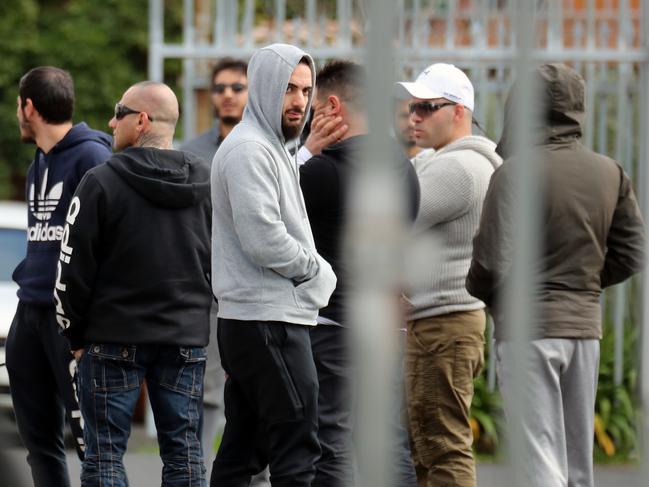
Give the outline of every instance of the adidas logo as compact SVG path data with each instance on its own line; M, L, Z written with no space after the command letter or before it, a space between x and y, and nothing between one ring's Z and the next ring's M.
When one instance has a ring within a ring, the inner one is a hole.
M46 168L39 192L38 199L35 201L35 190L33 182L30 186L29 195L29 208L32 213L38 220L45 221L50 219L53 211L57 208L63 192L63 182L59 182L52 187L46 195L45 192L48 176L48 171Z
M47 183L48 169L44 174L39 193L38 199L35 199L35 188L33 182L30 186L29 195L29 209L36 219L41 221L28 228L27 236L29 241L39 241L43 242L50 241L60 241L63 234L63 225L54 225L50 226L48 221L54 211L57 207L61 198L63 190L63 182L56 183L45 195L45 190Z
M61 241L63 234L65 228L61 225L55 225L49 226L48 221L44 224L39 222L28 228L27 236L29 241Z

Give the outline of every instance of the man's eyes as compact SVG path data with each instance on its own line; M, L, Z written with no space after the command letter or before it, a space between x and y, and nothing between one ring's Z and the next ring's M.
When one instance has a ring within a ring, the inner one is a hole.
M312 91L312 88L310 87L306 88L304 88L302 89L302 93L306 96L310 95ZM289 85L288 87L287 85L286 93L290 93L296 90L298 88L297 87L293 85Z

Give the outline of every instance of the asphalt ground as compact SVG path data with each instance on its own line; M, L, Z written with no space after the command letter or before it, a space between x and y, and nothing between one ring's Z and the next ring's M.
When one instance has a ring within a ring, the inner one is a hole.
M158 454L157 440L148 436L143 425L134 425L124 461L131 487L151 487L160 485L162 464ZM28 466L26 460L26 452L15 432L15 424L0 414L0 487L27 487L32 485ZM649 487L649 479L641 479L639 467L627 465L604 466L598 465L595 470L595 487ZM509 487L514 485L508 476L508 468L500 463L479 463L477 469L478 487ZM73 487L80 487L80 463L75 451L70 447L67 457Z
M151 487L160 485L160 479L162 464L158 455L156 440L146 436L144 428L135 426L129 443L129 447L125 459L125 464L131 487ZM14 443L10 444L4 443L3 448L3 454L4 464L0 465L0 487L24 487L31 486L29 471L25 458L26 454L25 450ZM595 472L595 487L649 487L649 479L640 479L640 473L638 467L625 465L605 466L597 465ZM477 469L478 481L478 487L509 487L513 485L508 476L508 470L505 465L498 463L489 464L480 462ZM69 449L68 454L68 462L73 487L80 487L80 463L73 449ZM10 479L6 474L13 471L15 477Z

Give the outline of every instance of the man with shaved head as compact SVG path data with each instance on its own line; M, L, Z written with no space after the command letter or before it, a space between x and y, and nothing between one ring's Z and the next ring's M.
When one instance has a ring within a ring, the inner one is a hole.
M189 154L171 149L175 126L178 119L178 102L172 90L164 84L146 81L130 87L117 104L109 125L113 129L115 154L104 165L87 172L71 202L63 235L55 293L57 318L79 364L79 398L85 425L86 454L81 477L83 487L99 485L128 486L122 460L127 445L132 417L142 383L145 378L156 424L161 457L163 462L162 483L167 486L202 486L206 483L198 433L211 299L208 277L210 269L210 220L209 165Z

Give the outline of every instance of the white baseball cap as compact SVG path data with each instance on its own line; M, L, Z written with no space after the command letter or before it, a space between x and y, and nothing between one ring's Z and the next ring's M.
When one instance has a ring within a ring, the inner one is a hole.
M420 74L414 82L398 82L397 84L407 91L410 96L426 100L438 98L445 98L453 102L463 105L471 111L474 111L474 89L471 82L464 72L451 64L437 63L429 66Z

